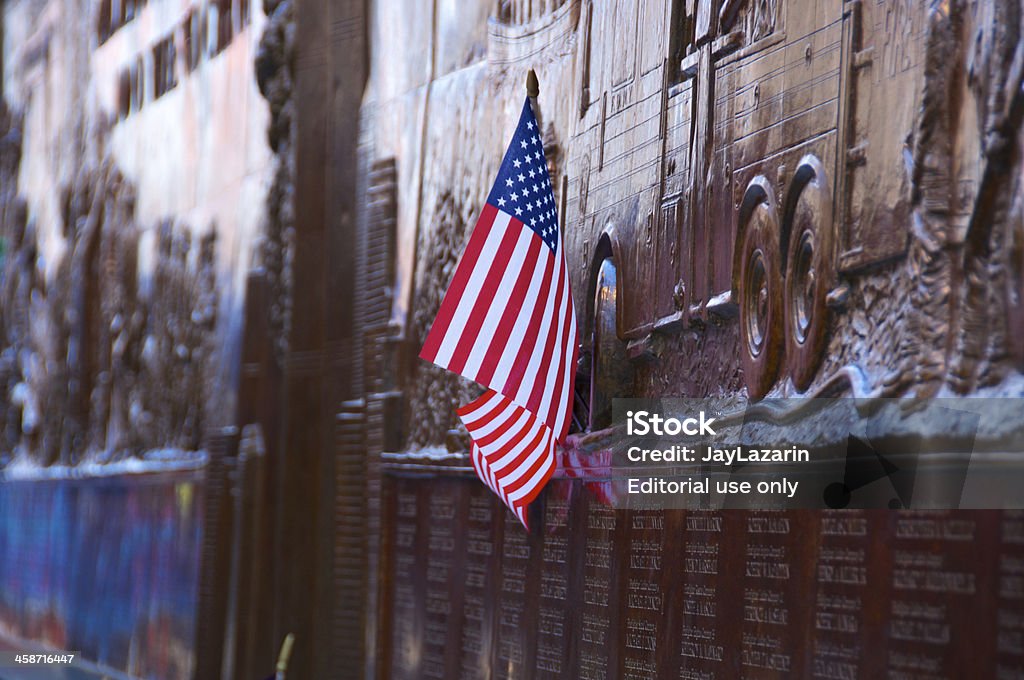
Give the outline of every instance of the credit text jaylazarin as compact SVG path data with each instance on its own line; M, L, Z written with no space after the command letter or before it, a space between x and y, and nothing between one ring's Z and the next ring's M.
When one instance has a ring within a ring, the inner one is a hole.
M695 476L628 478L627 494L660 495L707 495L744 495L754 493L795 498L800 481L785 478L746 480L703 474ZM632 446L626 450L628 461L635 463L685 463L698 462L729 466L745 463L785 463L809 461L809 450L797 448L758 448L737 446L717 448L709 444L686 446L671 444L663 448L655 449ZM708 418L702 410L697 416L683 419L667 418L644 411L628 411L627 416L627 434L635 436L715 436L714 418Z
M627 449L627 457L630 462L643 463L664 463L695 462L716 463L728 466L738 463L784 463L809 461L809 450L801 448L756 448L739 446L718 448L710 446L695 447L672 445L666 448L654 449L632 446ZM672 436L682 434L692 436L716 434L712 426L716 418L707 418L705 412L701 411L698 416L684 419L668 418L642 411L628 411L627 416L627 434L638 436Z

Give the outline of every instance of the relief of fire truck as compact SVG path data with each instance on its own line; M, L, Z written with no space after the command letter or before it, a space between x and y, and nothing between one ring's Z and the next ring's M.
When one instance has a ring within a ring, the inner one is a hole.
M727 382L727 377L686 374L713 373L715 364L732 364L736 391L753 400L779 395L813 395L831 379L822 368L826 355L845 354L852 341L836 330L858 279L888 271L906 258L913 233L915 192L930 171L952 187L946 218L953 243L964 242L987 166L981 150L983 121L970 92L971 78L998 55L981 64L979 44L992 45L1001 5L910 2L902 0L651 0L644 2L582 3L578 60L579 121L566 160L565 236L580 315L583 352L578 381L580 428L602 426L610 417L610 396L660 390L650 378L643 388L629 388L646 361L662 362L663 392L706 397L706 382ZM1006 313L1019 315L1020 268L1018 224L1006 245L1011 261ZM701 354L705 358L665 357L670 352ZM655 40L650 26L663 27Z

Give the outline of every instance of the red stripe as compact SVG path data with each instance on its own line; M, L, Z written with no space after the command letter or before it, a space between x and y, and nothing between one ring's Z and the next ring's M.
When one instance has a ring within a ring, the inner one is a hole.
M530 242L529 248L521 271L510 296L508 305L503 313L495 330L494 338L485 355L475 380L482 384L490 384L496 369L504 353L515 323L523 306L541 249L543 245L539 237L533 237Z
M518 432L511 437L509 441L502 445L498 451L495 460L498 460L509 452L516 448L526 438L533 426L535 421L531 417L524 425L519 428ZM511 462L501 469L506 469Z
M548 295L552 281L552 271L555 261L554 256L547 259L543 278L542 289L536 299L529 324L510 374L501 392L511 399L515 399L516 394L523 380L532 354L537 350L536 343L540 330L540 324L544 314Z
M477 430L486 426L505 412L505 404L499 404L499 406L476 420L468 419L462 421L471 435L473 430Z
M537 459L523 475L513 483L503 489L506 495L509 496L513 493L526 485L537 471L550 459L550 439L544 443L544 453L536 458ZM539 484L535 484L531 491L539 487Z
M479 437L475 436L474 432L486 426L500 416L505 413L505 406L503 402L503 405L494 410L478 421L472 421L468 423L463 421L469 434L480 447L493 441L495 439L490 439L484 440L491 435L489 434L484 437ZM513 420L518 415L522 415L522 412L513 410L512 417L505 420L505 422L498 426L497 432L504 432L510 427L509 423L516 422Z
M472 430L470 433L479 446L484 447L492 444L513 427L526 411L517 406L506 420L488 434L481 437L473 436ZM527 422L530 422L528 417Z
M490 480L486 469L482 451L478 447L474 446L473 448L476 453L476 461L475 465L480 478L495 494L499 493L496 485L492 484Z
M459 264L439 309L420 354L421 358L433 362L446 334L463 293L492 227L497 213L497 208L486 203Z
M476 409L470 409L464 406L456 412L463 421L467 428L471 426L479 428L490 422L503 412L506 404L505 400L499 400L498 404L485 414L466 415ZM489 391L482 397L476 401L482 401L486 398L489 398L497 393Z
M494 305L504 302L495 298L500 283L506 270L516 244L525 227L520 221L513 218L508 224L496 253L486 255L492 259L489 269L464 327L461 332L451 360L446 369L461 374L476 342L488 311Z
M560 355L564 355L564 351L556 342L559 331L557 327L559 314L564 301L566 268L562 265L559 269L556 298L551 313L553 317L549 326L548 335L544 344L540 349L542 358L531 393L527 401L527 407L550 427L554 426L550 419L550 414L541 414L537 413L544 390L553 388L547 379L552 357L556 352Z
M527 505L536 499L548 481L552 476L555 470L555 465L552 459L548 458L549 462L547 471L543 474L542 478L531 488L529 492L518 500L517 503Z
M492 390L487 390L485 393L473 401L457 409L456 412L460 417L465 416L480 408L482 406L495 394Z
M541 442L546 436L546 432L544 428L540 428L534 437L519 455L500 469L494 471L495 480L499 482L521 466L537 449ZM499 452L484 456L490 466L496 463L508 451L497 451ZM502 487L506 497L510 492L510 488Z
M510 508L523 525L526 531L529 532L530 530L529 523L525 513L521 507L518 504L515 508Z
M571 291L567 283L568 297L562 304L569 306L565 311L565 317L560 335L560 341L554 349L558 354L558 362L555 373L554 382L549 388L554 390L554 395L548 406L548 412L543 417L553 432L558 420L558 415L562 410L562 406L566 391L566 384L563 379L565 371L567 355L575 350L575 338L569 339L569 335L573 314ZM556 438L561 439L560 435L556 432Z
M572 411L574 404L574 394L575 372L577 364L579 347L578 338L574 337L572 340L572 358L566 388L568 392L568 397L564 406L565 414L560 433L557 433L557 442L563 441L571 425L572 417Z
M535 500L552 476L556 467L552 464L543 476L526 495L519 499L515 504L522 506L527 506Z
M479 455L479 449L475 444L471 446L471 450L470 454L472 463L475 470L479 478L484 479L483 471L480 466Z

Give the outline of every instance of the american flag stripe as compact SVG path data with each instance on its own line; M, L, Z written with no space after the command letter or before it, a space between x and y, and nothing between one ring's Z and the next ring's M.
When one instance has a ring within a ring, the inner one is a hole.
M506 377L505 382L498 386L492 386L510 396L515 394L511 391L513 385L517 388L522 378L522 367L517 374L515 366L521 354L525 352L528 356L527 340L530 328L534 323L537 302L547 297L547 290L550 279L550 274L554 267L554 257L546 256L538 259L526 296L526 302L516 319L506 349L498 363L495 373L496 378ZM518 375L519 380L513 380L513 375Z
M485 394L457 411L473 441L469 457L478 475L526 525L526 507L537 496L555 469L555 444L565 436L570 418L575 364L577 328L567 265L558 227L558 218L538 125L528 100L494 185L419 356L484 385Z
M519 395L527 401L528 406L543 419L548 426L554 428L557 409L546 408L540 409L543 394L559 390L559 386L548 381L554 351L541 353L531 356L526 371L529 380L520 386ZM570 292L568 288L567 274L564 265L559 267L557 295L548 301L547 322L541 325L539 342L542 346L553 349L566 346L560 332L563 313L570 313L568 300Z
M528 299L527 291L534 281L533 272L544 262L539 258L543 245L539 238L531 238L530 247L509 298L509 304L506 308L492 334L494 340L483 355L482 363L477 372L477 381L485 385L490 385L503 356L507 353L513 356L506 348L517 346L511 342L516 321L521 318L520 313L524 300ZM502 309L497 304L493 309Z
M522 439L531 417L529 413L520 407L512 409L512 416L502 421L500 425L487 434L476 439L477 443L482 447L492 446L497 448L506 449Z
M480 439L477 443L484 451L489 452L485 458L494 481L507 484L515 480L516 469L514 465L518 458L532 452L528 447L532 438L541 431L536 422L527 412L518 412L514 423L510 417L500 436Z
M490 227L487 238L481 250L480 257L473 267L463 292L458 298L458 302L453 313L451 324L441 344L435 362L451 370L450 366L459 341L466 336L466 326L475 305L484 293L484 286L488 277L493 271L492 263L496 253L500 253L502 241L511 236L507 227L511 218L505 213L498 211Z
M494 493L500 497L501 495L490 477L483 460L482 453L475 443L471 447L471 458L475 470L478 476Z
M548 463L547 447L540 445L551 438L550 430L541 425L532 430L533 438L519 451L505 454L494 464L504 470L509 470L508 474L501 477L506 495L512 500L519 495L514 493L521 489L527 483L538 468Z
M534 500L555 470L554 438L549 430L545 430L541 439L537 442L534 454L530 457L533 462L528 473L522 476L521 480L505 490L508 501L511 505L527 504Z
M475 449L479 452L481 461L486 464L485 455L481 448L489 443L485 440L493 433L502 430L519 412L519 407L492 390L489 390L476 400L458 409L457 413L471 435ZM484 477L487 482L497 493L495 471L493 467L487 467Z
M536 461L546 458L547 452L546 442L550 437L550 431L535 422L528 431L524 430L525 437L517 442L517 446L506 454L502 449L486 458L488 465L500 471L493 476L502 487L502 492L508 501L512 500L512 494L528 481L525 474L530 466Z
M509 229L507 233L515 239L508 260L503 269L494 266L492 273L501 280L491 288L485 286L474 310L465 332L473 334L464 337L469 347L461 368L454 368L454 362L451 370L470 375L479 375L483 360L490 348L496 344L495 332L500 320L517 313L522 301L513 299L513 291L531 251L539 241L528 229ZM514 311L506 305L494 304L495 300L508 300L510 304L520 303Z
M481 477L521 519L526 520L521 508L534 499L554 470L555 464L553 432L526 410L514 404L503 395L490 390L481 397L457 411L474 441L472 456L476 469L487 468Z
M493 243L489 249L486 245L494 238L500 238L504 231L495 228L495 223L501 212L492 206L485 205L448 290L452 291L479 290L479 280L485 275L490 265L490 256L494 250ZM460 309L464 309L466 299L470 305L475 298L459 294L454 296L446 294L420 354L421 357L446 368L451 352L461 333L458 317ZM481 259L481 254L486 252L487 256ZM446 348L441 346L447 341Z
M496 298L503 275L502 269L498 267L490 267L486 271L475 299L463 296L464 305L459 308L469 310L461 332L457 337L450 361L448 363L448 370L462 374L467 374L466 363L469 359L475 345L490 339L482 337L480 332L489 309L494 307L493 302ZM501 253L513 253L517 243L523 235L521 229L504 229L504 235L498 247Z
M515 477L507 479L518 470L510 465L519 463L532 453L533 449L530 445L535 437L543 435L543 425L527 413L525 419L520 419L513 430L514 435L501 441L479 442L481 446L493 445L492 450L501 452L501 457L487 460L498 470L510 470L510 472L495 473L495 477L500 478L508 482L514 481Z
M545 383L549 385L555 385L557 389L550 389L542 390L538 413L548 413L548 423L557 437L561 439L565 433L563 429L565 411L561 406L567 396L571 397L571 393L566 394L569 389L566 372L568 357L564 352L558 354L556 362L552 363L546 378ZM575 314L568 310L566 305L562 305L560 321L561 331L555 346L565 346L570 338L575 338ZM566 280L566 297L570 294Z
M464 423L468 422L465 413L471 413L473 439L479 445L490 442L483 441L494 432L506 427L512 417L519 412L517 406L497 393L490 391L484 396L488 399L482 398L459 410L458 412ZM488 475L492 487L496 482L493 468L488 468ZM471 427L467 424L467 430Z
M568 329L564 338L564 343L571 348L569 353L560 354L560 370L556 377L558 388L557 395L550 406L558 413L553 430L559 439L563 438L568 432L568 422L566 418L567 411L562 405L567 403L571 405L573 401L574 387L574 371L577 346L576 341L578 329L576 321L575 308L568 312L567 324ZM570 291L569 305L573 305Z
M575 368L577 364L578 348L575 341L578 329L574 311L570 315L570 332L568 337L573 346L571 356L567 357L560 380L559 398L554 402L553 407L557 409L558 404L563 404L553 430L559 440L565 437L569 430L574 402L574 396Z
M491 488L490 482L480 463L480 454L479 449L475 444L471 446L471 461L478 477L482 480Z
M518 345L516 358L502 392L514 399L521 399L524 404L530 391L522 389L524 384L531 385L524 379L529 375L528 370L530 363L540 358L540 354L547 348L538 344L542 325L550 321L551 296L554 291L553 280L557 273L557 258L550 258L548 262L537 300L541 303L533 307L524 335Z
M514 409L515 405L509 401L502 401L497 393L491 391L487 393L488 400L479 399L459 409L458 414L465 420L470 415L479 437L486 436L491 430L492 422L494 427L500 426L503 421L500 417L506 409Z
M544 420L549 427L554 427L554 414L540 405L546 393L550 397L552 391L547 387L555 383L549 381L552 362L555 352L540 352L536 368L531 364L528 375L532 376L532 388L527 399L527 405ZM566 315L567 307L564 301L568 295L568 283L564 266L560 266L557 297L550 314L546 315L549 322L546 334L542 335L545 347L554 348L564 346L564 342L561 334L563 330L562 323Z

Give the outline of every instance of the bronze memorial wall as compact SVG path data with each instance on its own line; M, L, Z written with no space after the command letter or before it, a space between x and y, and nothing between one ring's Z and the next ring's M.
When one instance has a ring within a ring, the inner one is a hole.
M368 527L379 517L380 537L368 532L366 675L379 678L536 678L716 680L735 678L1024 678L1024 515L1015 510L693 510L613 506L607 445L559 449L559 470L530 509L530 532L473 473L467 435L454 410L479 396L481 387L418 358L512 134L526 76L535 71L540 90L530 94L552 183L579 331L571 440L609 433L615 398L716 400L736 411L803 399L905 401L907 414L930 397L1000 399L1017 424L1024 387L1024 133L1024 13L1018 0L928 2L896 0L506 0L458 5L398 2L369 4L369 76L359 118L360 199L357 295L367 316L354 333L363 400L351 403L379 416L366 430Z
M515 678L576 677L584 679L714 678L1019 677L1024 670L1024 516L1018 511L951 511L829 510L757 511L613 510L602 502L593 482L581 480L554 480L539 501L537 526L529 534L485 487L468 475L439 470L431 473L387 472L384 487L386 509L382 581L384 626L391 632L379 647L382 678Z

